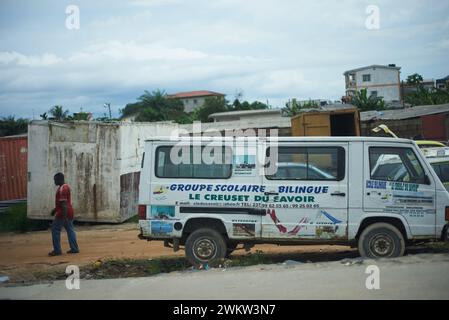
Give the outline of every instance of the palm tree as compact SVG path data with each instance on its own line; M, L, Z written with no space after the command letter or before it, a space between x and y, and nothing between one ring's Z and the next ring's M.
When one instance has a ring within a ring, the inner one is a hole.
M385 109L385 103L382 97L378 97L374 95L370 95L368 98L367 89L363 89L359 91L354 95L354 96L351 103L356 106L362 111L378 110L382 110Z
M68 110L63 110L63 107L59 105L57 105L52 108L51 108L49 112L53 119L57 121L62 121L67 120L67 119L69 112Z

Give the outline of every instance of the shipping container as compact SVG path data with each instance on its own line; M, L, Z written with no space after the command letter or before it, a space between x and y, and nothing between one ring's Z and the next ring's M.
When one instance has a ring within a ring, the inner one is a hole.
M318 111L304 112L292 117L291 121L292 131L292 136L360 136L360 118L359 111L355 108L349 108L343 109Z
M422 134L424 138L429 140L444 141L448 141L448 113L441 113L437 114L425 115L421 117L422 125Z
M28 151L27 140L27 134L23 135L0 137L0 201L6 201L26 199L27 195L27 155Z
M58 172L65 173L66 182L71 186L75 220L79 221L120 223L137 214L138 189L143 148L145 139L157 136L170 136L178 126L172 123L108 123L84 121L76 122L55 122L38 120L31 122L29 126L28 181L28 217L34 219L52 219L50 213L54 205L54 199L56 188L53 182L53 176Z

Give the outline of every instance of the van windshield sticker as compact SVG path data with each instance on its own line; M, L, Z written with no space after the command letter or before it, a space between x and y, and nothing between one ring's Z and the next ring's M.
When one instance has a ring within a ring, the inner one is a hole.
M366 188L371 189L381 189L386 190L389 186L392 190L399 191L418 192L419 186L419 184L413 183L402 182L388 181L370 180L366 181Z
M255 175L256 171L256 159L255 155L234 155L233 160L233 170L234 175L239 176L251 176Z

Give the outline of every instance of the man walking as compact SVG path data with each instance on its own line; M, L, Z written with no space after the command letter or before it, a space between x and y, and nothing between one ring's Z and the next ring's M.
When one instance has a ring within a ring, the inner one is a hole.
M62 254L60 239L61 230L63 225L67 233L70 249L67 253L70 254L74 254L79 253L79 250L76 239L76 235L73 224L73 210L71 201L70 186L64 182L64 175L61 173L57 173L54 177L54 183L58 187L55 198L55 207L52 211L52 215L56 214L55 218L52 224L51 231L52 231L53 251L49 253L49 256L58 256Z

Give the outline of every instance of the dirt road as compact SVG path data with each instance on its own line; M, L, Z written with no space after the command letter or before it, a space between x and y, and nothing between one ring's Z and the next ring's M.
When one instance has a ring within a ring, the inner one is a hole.
M92 263L98 260L128 258L136 259L141 258L151 258L169 256L184 256L183 249L176 253L169 248L165 248L161 241L144 241L137 238L138 230L136 224L127 223L120 225L80 226L76 228L81 253L76 255L65 254L57 257L47 257L47 253L51 251L51 235L49 230L22 234L0 234L0 275L7 275L13 280L19 279L25 274L37 270L47 270L53 267L60 267L71 264L82 265ZM329 252L340 252L347 251L349 247L339 246L304 246L282 247L271 245L260 245L251 250L260 250L266 253L280 253L295 252L299 253L324 251ZM64 230L61 238L64 252L69 249L66 235Z

